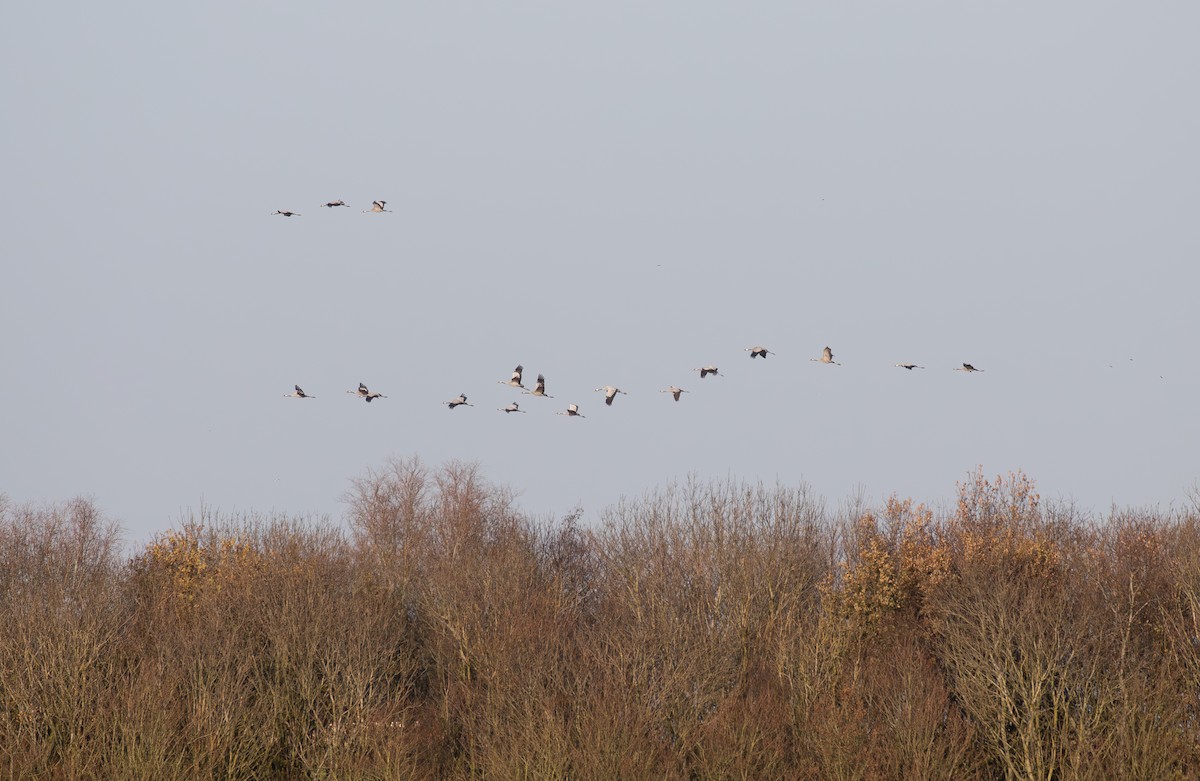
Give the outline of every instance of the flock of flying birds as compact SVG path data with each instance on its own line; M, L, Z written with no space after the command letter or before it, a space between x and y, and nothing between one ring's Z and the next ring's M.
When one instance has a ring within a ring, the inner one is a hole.
M372 209L363 210L364 213L383 213L392 211L385 208L387 202L382 200L377 200L372 202ZM349 207L344 201L340 199L335 201L330 201L320 206L324 207L332 208L339 207ZM298 212L287 210L276 210L272 216L277 215L288 217L297 216L303 216Z
M508 381L496 381L501 384L521 389L523 393L537 397L555 398L547 394L544 375L538 374L535 387L531 390L522 385L524 366L517 365ZM361 381L356 389L345 391L369 403L378 398L388 398L380 393L371 391ZM605 405L612 406L618 394L627 395L625 391L609 384L594 391L605 393ZM820 356L809 360L829 365L842 365L835 361L831 348L827 345ZM750 359L765 358L775 353L760 345L744 349L750 353ZM468 402L466 394L461 393L453 399L443 402L452 410L460 406L475 406ZM717 366L711 364L696 369L701 379L711 376L722 376ZM578 403L567 404L566 410L555 414L583 418ZM364 213L388 213L385 200L374 200L371 209L363 210ZM671 394L676 403L688 391L674 385L659 391ZM294 385L294 393L284 394L285 397L306 399L317 398L304 392L299 385ZM525 413L516 401L497 410L507 413ZM328 208L349 207L344 201L340 199L320 205ZM983 371L968 363L964 363L954 371L973 372ZM277 210L273 214L287 217L302 216L297 212L286 210ZM926 368L912 363L900 363L894 365L907 370Z
M499 384L521 389L522 393L543 398L555 398L546 393L546 382L543 374L538 373L534 389L529 389L523 383L524 366L517 365L508 380L497 380ZM367 386L360 382L357 388L345 391L369 403L378 398L388 398L383 394L369 390ZM612 406L617 395L627 395L625 391L610 384L594 390L604 393L606 406ZM808 360L829 365L842 365L835 361L831 348L827 345L820 356ZM463 406L473 406L464 392L456 397L444 402L450 410ZM710 364L695 369L702 380L710 376L723 377L717 366ZM658 392L671 394L675 402L680 401L681 395L690 392L673 384ZM776 354L762 346L745 348L752 359ZM566 410L554 414L572 417L582 417L578 403L567 404ZM306 393L299 385L294 385L294 393L284 394L285 397L306 399L317 398ZM513 402L497 410L507 413L526 413L517 402ZM984 371L964 362L961 366L953 370L971 373ZM909 370L927 368L911 363L899 363L894 366Z

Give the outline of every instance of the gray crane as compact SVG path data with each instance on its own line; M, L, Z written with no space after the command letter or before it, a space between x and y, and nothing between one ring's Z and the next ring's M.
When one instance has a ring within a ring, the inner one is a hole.
M514 387L524 389L522 382L523 366L518 364L513 371L510 380L506 381L496 381L500 384L508 385Z
M809 360L826 364L841 365L841 364L833 360L833 353L830 347L826 346L823 351L821 356L818 358L812 358Z
M453 410L458 406L475 406L467 402L467 396L461 393L456 398L445 402L449 409Z
M605 395L605 404L611 407L617 394L627 395L627 393L613 386L606 385L604 387L595 389L596 392L603 392Z
M659 391L672 394L675 401L678 402L682 393L687 393L688 391L672 385L665 389Z
M523 393L539 397L552 398L553 397L545 393L545 380L543 375L539 374L537 377L536 387L532 390L524 390Z
M376 392L371 392L364 384L360 382L356 390L348 390L345 392L357 395L360 398L369 403L370 402L377 398L388 398L384 395Z

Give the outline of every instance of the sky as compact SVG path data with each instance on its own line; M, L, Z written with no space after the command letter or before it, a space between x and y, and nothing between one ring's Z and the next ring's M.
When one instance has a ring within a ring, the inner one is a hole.
M395 457L475 462L529 514L556 518L579 506L590 520L615 503L691 478L805 485L830 503L897 496L952 503L956 484L979 466L988 476L1023 469L1047 497L1092 512L1187 505L1200 480L1200 367L1195 347L1200 328L1200 100L1199 5L1184 2L640 3L294 3L15 4L0 24L0 165L0 491L12 502L50 502L88 495L135 540L148 539L203 505L225 513L261 512L344 519L349 482ZM501 383L520 362L529 381L544 372L551 400L525 396ZM389 397L367 404L344 392L361 382ZM609 408L594 389L606 384L627 391ZM691 391L677 403L658 391L672 383ZM744 348L762 344L777 354L753 361ZM811 362L829 344L840 367ZM701 379L694 368L713 363L724 376ZM282 398L297 383L315 400ZM477 406L447 409L459 392ZM363 214L379 198L392 213ZM586 418L557 416L575 402ZM515 400L528 414L497 412ZM965 361L984 372L952 372Z

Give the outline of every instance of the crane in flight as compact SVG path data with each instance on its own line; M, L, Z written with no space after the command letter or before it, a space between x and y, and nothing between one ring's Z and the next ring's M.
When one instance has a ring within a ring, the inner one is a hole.
M775 353L762 346L755 346L750 348L744 348L744 351L750 352L750 356L752 359L760 357L764 359L769 355Z
M518 412L523 413L527 412L524 410L520 410L518 402L513 402L502 408L497 409L506 413L513 413Z
M311 396L307 394L296 384L294 387L294 392L289 394L284 394L284 397L299 398L315 398L315 396Z
M297 216L301 216L300 214L289 210L276 210L272 216L277 215L281 215L286 217Z
M555 414L564 416L585 418L586 417L579 412L579 406L573 403L569 404L565 412L556 412Z
M960 368L952 369L956 371L961 371L970 373L975 372L981 372L985 370L975 368L973 365L964 362Z
M906 369L910 371L915 368L920 369L925 369L925 367L910 363L899 363L894 366Z
M543 375L539 374L537 377L536 387L532 390L524 390L523 393L540 397L553 398L553 397L545 393L545 380Z
M346 390L347 393L355 394L367 402L370 402L377 398L388 398L382 394L375 392L371 392L364 384L360 382L356 390Z
M508 385L514 387L524 389L522 382L523 366L518 364L513 371L511 377L508 381L496 381L500 384Z
M673 394L672 395L675 401L678 402L682 393L687 393L688 391L672 385L665 389L658 391L660 392Z
M718 368L710 364L709 365L694 369L700 373L701 380L705 378L709 375L722 376L719 372Z
M595 389L596 392L603 392L605 395L605 404L611 407L617 394L627 395L625 392L613 386L603 386L605 387Z
M335 201L331 201L324 204L322 206L331 208L336 207L347 207L347 204L342 200L340 199Z
M833 360L833 353L830 347L826 346L822 352L822 355L818 358L812 358L809 360L826 364L841 365L841 364Z
M458 406L475 406L467 402L467 396L460 393L456 398L445 402L449 409L453 410Z
M375 213L390 212L392 211L385 208L387 202L382 200L373 201L372 209L364 210L364 213Z

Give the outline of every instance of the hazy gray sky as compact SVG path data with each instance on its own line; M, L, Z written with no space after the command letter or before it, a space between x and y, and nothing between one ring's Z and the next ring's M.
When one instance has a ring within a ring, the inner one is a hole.
M479 461L489 479L513 487L529 512L562 514L580 503L587 513L687 475L808 484L834 504L854 492L945 501L968 470L1026 470L1046 494L1088 507L1182 503L1200 476L1199 266L1200 8L1194 3L622 3L15 4L3 13L0 341L5 378L0 415L0 490L17 502L90 494L137 539L169 527L190 507L342 515L347 482L392 455ZM546 375L553 400L531 398L498 385L517 363ZM368 405L343 393L361 381L390 397ZM629 391L610 409L592 389L608 383ZM449 411L441 403L462 391L478 406ZM656 391L673 383L693 391L677 404ZM712 361L728 376L701 380L692 369ZM779 354L752 362L743 348L762 343ZM810 363L828 343L843 366ZM584 421L553 415L572 401L581 404ZM520 398L529 415L503 415L495 409ZM283 399L296 382L317 400ZM360 213L382 198L394 214ZM892 366L907 359L929 367L912 373ZM967 360L985 373L951 372ZM351 209L318 208L342 197Z

